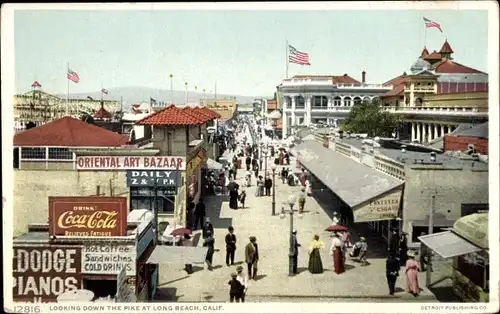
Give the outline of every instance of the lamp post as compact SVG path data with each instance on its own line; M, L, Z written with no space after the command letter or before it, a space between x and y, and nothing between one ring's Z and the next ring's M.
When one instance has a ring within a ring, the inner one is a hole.
M294 195L292 194L288 196L287 202L290 208L289 212L290 216L290 236L289 240L290 244L289 251L289 276L291 276L295 275L294 270L294 243L293 239L294 221L293 219L294 215L294 206L298 198ZM281 214L281 218L285 218L284 207Z
M264 162L265 166L264 167L264 178L267 178L267 158L268 152L266 147L263 152Z
M276 208L275 197L275 177L277 166L277 165L273 163L271 166L272 172L273 185L272 188L272 214L273 216L277 213L275 213Z

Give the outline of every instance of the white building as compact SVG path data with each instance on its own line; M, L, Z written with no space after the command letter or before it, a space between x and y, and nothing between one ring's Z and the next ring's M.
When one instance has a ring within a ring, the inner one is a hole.
M298 75L284 81L277 87L279 102L283 111L283 137L285 138L291 134L292 127L300 125L308 126L312 124L323 123L336 126L343 122L354 104L366 100L372 100L380 95L392 90L392 86L385 86L381 84L370 84L366 83L366 72L362 71L362 81L360 82L346 74L342 76L308 75Z

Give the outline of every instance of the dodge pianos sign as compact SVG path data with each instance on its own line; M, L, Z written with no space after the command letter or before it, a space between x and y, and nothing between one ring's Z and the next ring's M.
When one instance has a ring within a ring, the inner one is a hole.
M77 156L76 161L76 169L79 170L186 170L186 158L181 156Z
M13 300L16 302L33 302L37 303L46 302L56 302L59 295L65 292L81 289L82 285L81 258L81 246L34 246L14 246L13 265Z
M74 236L97 237L122 236L126 236L127 226L127 198L123 197L49 197L49 234L55 236Z

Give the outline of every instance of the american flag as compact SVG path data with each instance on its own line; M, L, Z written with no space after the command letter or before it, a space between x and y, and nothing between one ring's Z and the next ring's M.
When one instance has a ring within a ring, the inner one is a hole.
M77 73L69 69L68 68L67 78L73 82L76 83L78 83L80 79Z
M310 65L309 58L309 54L305 52L298 51L297 49L290 45L289 46L289 51L288 62L303 65Z
M107 95L108 94L108 90L103 88L102 88L101 92Z
M424 17L423 16L424 23L425 21L425 26L428 28L432 28L432 27L436 28L441 32L443 32L441 28L440 24L439 24Z

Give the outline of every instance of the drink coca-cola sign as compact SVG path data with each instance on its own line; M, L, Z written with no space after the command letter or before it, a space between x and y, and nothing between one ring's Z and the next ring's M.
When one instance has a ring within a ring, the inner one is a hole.
M49 197L49 231L50 235L59 236L74 236L97 237L126 236L127 228L127 197Z

